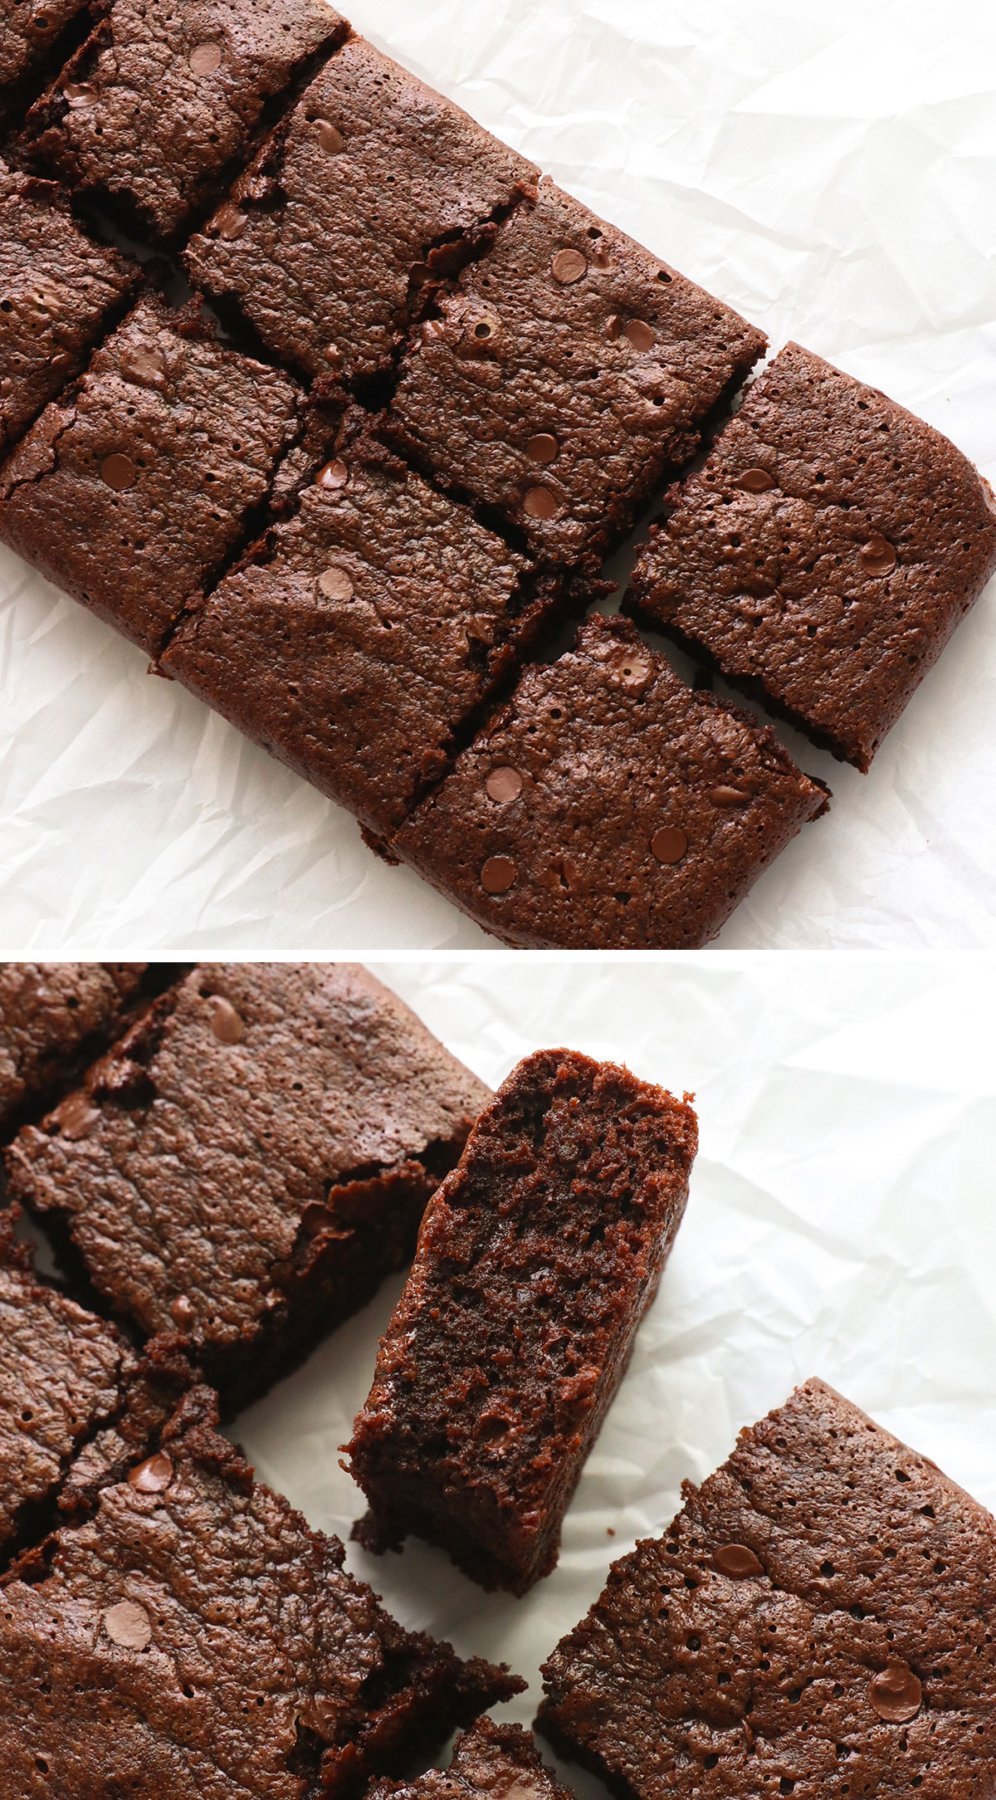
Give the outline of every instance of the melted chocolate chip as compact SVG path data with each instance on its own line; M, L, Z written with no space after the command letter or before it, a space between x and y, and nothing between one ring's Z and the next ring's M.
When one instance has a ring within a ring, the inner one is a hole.
M774 487L774 477L765 469L758 466L747 469L741 476L739 484L742 489L752 493L762 493Z
M219 68L223 60L222 45L213 41L206 41L194 47L188 58L190 70L199 77L211 74Z
M537 486L527 490L523 498L523 509L527 516L542 521L550 521L556 517L560 509L556 495L549 488Z
M715 1570L731 1579L743 1579L764 1574L763 1564L752 1550L743 1544L734 1543L721 1546L714 1551L712 1560Z
M641 319L631 319L624 328L624 334L628 342L639 352L645 353L651 350L656 342L656 335L652 327Z
M491 895L502 895L513 887L518 877L517 864L507 856L496 855L487 859L480 872L480 884L484 891Z
M326 119L319 119L315 121L316 127L315 135L320 148L329 155L335 155L341 153L345 146L345 140L339 128L331 121Z
M521 794L523 787L523 777L516 768L509 766L500 766L491 770L485 781L485 790L491 800L503 804L514 800Z
M338 491L348 483L348 466L340 459L333 459L320 471L315 484L329 491Z
M139 384L154 387L160 387L164 384L167 372L165 359L156 349L137 346L128 351L122 358L121 364L122 372L126 378Z
M89 84L65 83L60 91L71 109L78 109L93 102L96 90Z
M138 470L131 458L122 453L112 453L102 460L100 471L102 481L116 491L124 491L133 487L137 480Z
M143 1650L153 1638L151 1620L143 1607L134 1602L122 1601L108 1609L104 1614L103 1625L107 1636L115 1643L127 1649Z
M871 1679L869 1694L872 1706L882 1720L892 1723L908 1723L919 1713L923 1702L923 1689L919 1679L908 1666L895 1659Z
M219 1042L226 1045L233 1045L241 1041L245 1034L245 1023L233 1005L222 995L212 995L207 997L210 1010L210 1027L214 1035Z
M861 562L866 572L874 577L883 577L893 572L898 560L896 549L886 538L879 534L873 534L869 540L863 545L859 553Z
M161 1492L167 1488L172 1480L174 1471L172 1462L167 1454L160 1452L152 1456L131 1470L128 1476L128 1483L140 1492L151 1493Z
M554 435L547 433L542 433L532 436L526 443L526 453L533 462L540 464L548 464L555 460L559 452L560 447L557 439Z
M339 565L330 565L318 578L318 587L323 596L331 600L344 602L353 597L354 585L347 571Z
M187 1329L193 1323L195 1316L195 1309L189 1298L185 1295L179 1295L172 1302L170 1306L170 1313L173 1320L180 1329Z
M52 1115L52 1122L58 1126L60 1136L70 1141L77 1141L86 1137L102 1116L84 1092L75 1092L65 1098Z
M671 865L680 862L687 852L689 844L688 836L682 829L675 827L662 827L655 832L651 840L650 847L655 858L660 864Z
M576 249L565 247L556 253L551 262L551 272L555 280L562 285L571 285L582 279L588 271L588 262L586 257Z
M709 790L709 798L715 806L730 808L736 808L748 805L751 797L748 792L731 785L720 784Z
M216 236L226 241L231 241L239 237L245 229L248 221L245 213L234 202L225 202L218 210L211 223L210 228Z

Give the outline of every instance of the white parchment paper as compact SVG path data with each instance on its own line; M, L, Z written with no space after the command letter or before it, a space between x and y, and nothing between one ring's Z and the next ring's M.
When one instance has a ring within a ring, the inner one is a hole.
M494 0L484 9L468 0L355 0L355 24L595 207L765 327L775 348L793 336L926 416L996 478L996 11L981 0L839 0L832 6L768 0ZM9 954L320 952L362 947L467 948L486 938L411 874L381 867L362 845L356 824L179 691L146 675L143 657L0 550L0 929ZM788 850L727 928L721 943L735 947L996 945L996 639L991 594L963 626L865 778L785 734L806 768L831 781L836 806Z
M996 1125L996 1064L991 1047L996 984L994 959L688 956L663 964L572 965L538 956L374 967L486 1081L494 1085L530 1049L561 1044L627 1062L639 1076L695 1093L702 1140L687 1213L656 1302L641 1329L633 1362L588 1463L567 1520L560 1566L524 1600L484 1594L435 1550L410 1539L402 1553L377 1558L349 1548L348 1565L372 1581L404 1622L448 1635L460 1649L508 1660L532 1686L503 1712L528 1723L539 1697L538 1665L599 1593L610 1561L674 1516L683 1477L702 1478L727 1456L739 1429L781 1402L796 1382L817 1373L942 1467L986 1505L996 1509L996 1256L992 1170ZM263 1476L285 1491L314 1523L346 1536L365 1503L336 1458L368 1389L379 1336L401 1284L399 1280L234 1427Z

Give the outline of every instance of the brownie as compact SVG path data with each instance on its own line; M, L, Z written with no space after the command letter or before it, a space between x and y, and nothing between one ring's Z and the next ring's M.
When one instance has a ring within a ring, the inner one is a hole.
M313 375L369 376L386 369L428 283L456 270L493 237L495 222L523 191L534 191L539 172L445 99L359 37L352 37L322 68L186 255L193 279L216 295L234 299L270 347Z
M24 1544L25 1537L56 1499L65 1469L79 1449L116 1413L132 1368L131 1352L116 1329L74 1303L58 1289L37 1279L29 1250L15 1239L16 1210L0 1212L0 1564Z
M353 1429L351 1469L371 1505L371 1518L359 1530L370 1547L394 1545L411 1531L441 1546L481 1585L523 1593L556 1564L563 1516L630 1357L637 1328L654 1295L685 1208L698 1131L691 1107L619 1067L562 1049L534 1053L514 1069L473 1128L460 1161L426 1207L416 1258L380 1349L372 1389Z
M571 1800L567 1790L543 1764L528 1732L516 1725L498 1724L485 1716L459 1738L451 1763L444 1771L433 1767L419 1777L401 1781L378 1780L369 1791L368 1800Z
M752 1800L779 1794L811 1800L918 1794L920 1800L988 1800L996 1756L996 1661L991 1624L996 1598L996 1521L929 1462L906 1448L820 1381L809 1381L762 1423L743 1432L731 1459L699 1489L686 1484L684 1509L662 1539L646 1541L612 1567L603 1593L581 1625L561 1642L543 1670L546 1694L538 1725L557 1747L602 1775L616 1793L645 1800Z
M538 549L568 561L603 550L622 537L662 479L696 452L703 423L764 350L763 334L545 179L534 205L521 204L504 224L488 257L465 270L453 292L440 294L435 312L415 329L389 413L395 440L445 482L495 508Z
M90 240L78 229L55 185L16 173L0 161L0 400L0 456L5 453L38 412L77 372L117 306L122 306L135 283L135 272L115 252Z
M87 1061L105 1047L125 1018L127 1008L136 1001L148 977L146 964L48 963L0 963L0 1138L8 1136L30 1109L39 1110L77 1079Z
M359 1794L369 1775L391 1773L417 1753L437 1749L453 1728L523 1687L509 1672L478 1660L461 1662L449 1645L407 1631L382 1609L373 1591L344 1573L342 1544L315 1531L280 1497L258 1482L239 1453L214 1431L211 1396L202 1389L182 1404L154 1456L134 1466L119 1484L105 1487L93 1518L62 1529L7 1577L0 1607L0 1742L8 1794L102 1800L113 1794L175 1800L287 1800Z
M362 969L347 964L203 964L159 1000L41 1127L23 1130L8 1152L8 1186L63 1235L65 1252L119 1315L145 1334L181 1329L189 1335L209 1376L223 1380L230 1406L260 1390L321 1335L368 1300L385 1274L409 1258L425 1201L460 1153L471 1123L490 1095L396 998Z
M70 594L154 656L186 607L222 571L266 500L274 470L297 429L298 390L286 376L219 344L200 322L169 313L160 302L144 298L97 352L78 383L46 409L0 470L0 537Z
M987 485L950 441L893 402L796 345L787 346L749 390L740 411L715 444L703 468L669 495L670 513L640 555L628 605L838 756L866 771L884 737L996 567L996 503Z
M400 824L430 780L444 773L457 730L492 692L539 629L567 608L573 598L568 583L511 551L501 539L374 443L342 443L304 492L296 516L272 530L255 555L228 577L177 632L160 666L356 816L369 831L386 836Z
M701 946L715 934L764 869L808 820L827 810L827 790L801 773L771 731L707 693L690 690L627 622L594 616L580 629L575 648L552 664L527 667L514 692L456 761L453 770L391 839L392 853L413 866L487 930L509 943L533 947L622 948L687 948Z
M92 0L0 0L0 126L10 123L19 109L39 86L77 36L87 28L97 8ZM6 233L0 228L0 244Z
M113 0L91 34L29 114L25 137L32 156L78 189L122 207L129 223L169 239L219 192L229 169L245 156L261 121L317 56L334 48L349 27L323 0L156 0Z

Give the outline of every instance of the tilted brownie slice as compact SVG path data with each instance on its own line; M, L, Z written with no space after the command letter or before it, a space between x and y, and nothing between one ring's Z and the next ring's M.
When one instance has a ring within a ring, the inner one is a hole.
M425 1201L456 1158L489 1091L455 1060L398 999L363 970L346 964L205 964L159 1000L41 1127L24 1130L7 1153L10 1189L68 1236L70 1248L115 1311L147 1334L182 1329L190 1335L207 1372L223 1380L230 1405L261 1388L321 1335L367 1300L388 1271L403 1264L411 1252Z
M110 249L92 242L75 224L55 185L19 174L0 161L0 410L0 455L5 453L38 412L77 372L117 306L122 306L136 282L137 271Z
M0 1138L9 1135L28 1109L45 1106L74 1083L88 1060L97 1055L122 1028L128 1008L139 1000L144 988L152 981L147 964L57 963L8 963L0 963ZM167 970L160 966L155 979L161 982Z
M113 0L87 40L29 114L25 138L32 155L74 187L125 207L128 222L171 239L193 212L211 202L232 165L245 156L264 113L318 54L332 50L349 28L323 0L156 0Z
M606 1587L585 1620L563 1640L543 1669L547 1697L537 1723L556 1747L606 1778L614 1792L633 1800L758 1800L780 1794L804 1800L918 1795L920 1800L988 1800L996 1758L996 1653L991 1626L996 1600L996 1521L928 1461L901 1444L823 1383L810 1381L760 1424L743 1432L731 1459L699 1489L686 1485L686 1506L662 1539L646 1541L612 1567Z
M298 389L285 375L218 344L206 329L152 300L142 300L96 354L77 384L46 409L0 470L0 537L49 578L152 655L157 652L188 603L217 577L267 497L274 472L297 428Z
M296 516L272 530L259 548L185 621L159 665L329 796L349 808L369 831L386 836L399 825L429 781L444 772L457 730L485 700L541 628L579 599L564 579L545 573L379 447L361 439L342 442L302 495Z
M826 810L828 793L798 770L773 733L746 715L686 686L626 622L593 616L580 630L575 648L551 664L528 667L511 697L457 759L452 771L393 837L390 847L497 937L518 945L593 948L685 948L701 946L716 933L765 868L806 822Z
M360 1793L368 1777L405 1768L416 1754L436 1751L454 1727L523 1687L508 1671L477 1660L462 1662L449 1645L407 1631L384 1611L372 1590L344 1573L342 1544L311 1529L283 1499L253 1479L252 1469L214 1430L210 1394L200 1389L181 1406L154 1456L102 1491L92 1519L60 1530L7 1578L0 1607L0 1751L7 1793L100 1800L113 1793L159 1800L293 1800Z
M371 1518L359 1531L372 1547L394 1544L411 1531L441 1545L476 1580L522 1593L556 1564L564 1513L629 1359L638 1325L653 1297L683 1214L698 1135L691 1106L619 1068L566 1050L549 1050L528 1057L513 1071L474 1127L460 1161L427 1206L414 1264L381 1346L371 1392L355 1424L350 1450L352 1471L371 1504Z
M764 337L730 310L546 180L534 205L521 205L504 224L490 253L464 272L454 292L439 295L437 313L415 329L388 419L397 440L444 481L499 509L538 549L568 560L603 550L622 537L663 478L695 454L704 420L750 369L764 349Z
M452 1760L445 1770L433 1768L413 1780L377 1782L370 1790L368 1800L570 1800L568 1791L543 1764L529 1734L519 1726L497 1723L484 1717L459 1738Z
M387 368L427 283L455 270L493 237L495 220L538 181L538 170L479 127L471 118L359 37L352 37L323 67L186 255L192 277L216 296L234 298L270 347L313 375L370 376Z
M101 0L0 0L0 126L9 123L79 36L86 30Z
M796 345L787 347L748 391L740 411L715 444L703 468L668 496L672 510L640 555L628 605L841 758L866 771L878 747L996 567L996 504L986 483L947 439L896 404Z

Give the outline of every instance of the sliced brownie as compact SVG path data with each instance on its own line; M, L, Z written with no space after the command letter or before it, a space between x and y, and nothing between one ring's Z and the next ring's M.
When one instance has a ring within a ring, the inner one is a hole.
M78 383L46 409L0 470L0 537L52 580L153 655L189 602L216 578L267 497L274 471L297 428L298 389L287 377L217 343L206 329L149 299L142 300L96 354Z
M124 206L128 221L170 239L195 210L211 202L230 166L245 155L267 106L277 103L295 77L342 39L349 27L323 0L155 0L115 0L53 85L30 112L25 138L32 155L74 187Z
M408 1632L385 1612L372 1591L343 1572L343 1545L314 1531L281 1497L254 1481L251 1468L212 1428L211 1395L202 1389L182 1404L156 1455L101 1492L97 1513L83 1524L62 1528L8 1577L0 1608L0 1750L9 1795L71 1795L74 1800L104 1800L111 1794L174 1800L292 1800L359 1793L370 1775L393 1772L440 1746L453 1728L524 1685L506 1671L477 1660L461 1663L449 1645Z
M355 1424L350 1450L352 1471L372 1506L360 1534L374 1547L395 1544L411 1531L441 1545L477 1581L521 1594L556 1563L563 1518L587 1457L626 1367L639 1323L652 1299L683 1214L698 1134L692 1108L621 1069L568 1051L550 1049L520 1062L476 1124L460 1160L427 1207L415 1262L380 1348L372 1390Z
M497 1724L489 1718L482 1718L458 1740L452 1760L445 1770L433 1768L413 1780L377 1782L369 1791L369 1800L571 1800L566 1789L543 1764L527 1731L515 1725Z
M620 539L662 479L694 454L704 420L764 351L763 334L546 180L534 205L520 205L501 229L491 253L465 270L454 292L440 294L436 315L416 328L389 414L397 440L445 482L496 508L540 550L570 561Z
M910 1451L824 1384L811 1380L762 1423L743 1432L732 1456L699 1490L687 1484L685 1507L662 1539L646 1541L612 1567L606 1587L585 1620L563 1640L544 1668L546 1697L538 1725L558 1748L606 1778L616 1793L645 1800L754 1800L780 1794L806 1800L918 1795L919 1800L989 1800L996 1761L996 1652L991 1625L996 1601L996 1522L930 1462Z
M827 809L827 792L800 772L772 733L741 712L687 687L626 622L593 616L581 629L574 649L552 664L527 668L512 696L458 758L451 773L395 834L390 846L495 936L519 945L594 948L684 948L700 946L713 937L761 873L804 824Z
M668 496L672 510L640 555L628 605L805 731L814 741L863 770L996 566L996 504L987 485L950 441L902 408L798 346L790 344L750 388L740 411L716 443L702 469Z
M141 994L148 964L42 963L0 963L0 1137L7 1137L28 1109L41 1107L71 1085L89 1059L105 1047L123 1023L127 1007Z
M191 276L215 295L234 298L269 346L313 375L369 376L387 367L427 283L457 269L494 234L494 220L539 179L537 170L487 133L467 115L359 37L352 37L323 67L186 255Z
M258 1389L324 1332L367 1300L388 1270L401 1266L411 1252L425 1200L460 1153L471 1123L490 1095L396 998L363 970L346 964L205 964L159 1000L40 1128L23 1130L8 1153L9 1186L68 1237L68 1249L116 1312L145 1332L188 1331L210 1373L223 1377L231 1404Z
M254 556L224 580L177 632L160 666L353 814L372 832L386 836L400 824L428 781L444 771L455 733L542 626L571 603L569 584L513 552L465 508L441 496L394 458L363 440L343 443L304 492L296 515L271 532Z
M76 39L85 31L98 7L89 0L0 0L0 126L12 121L17 111L34 92ZM0 228L0 243L4 234Z

